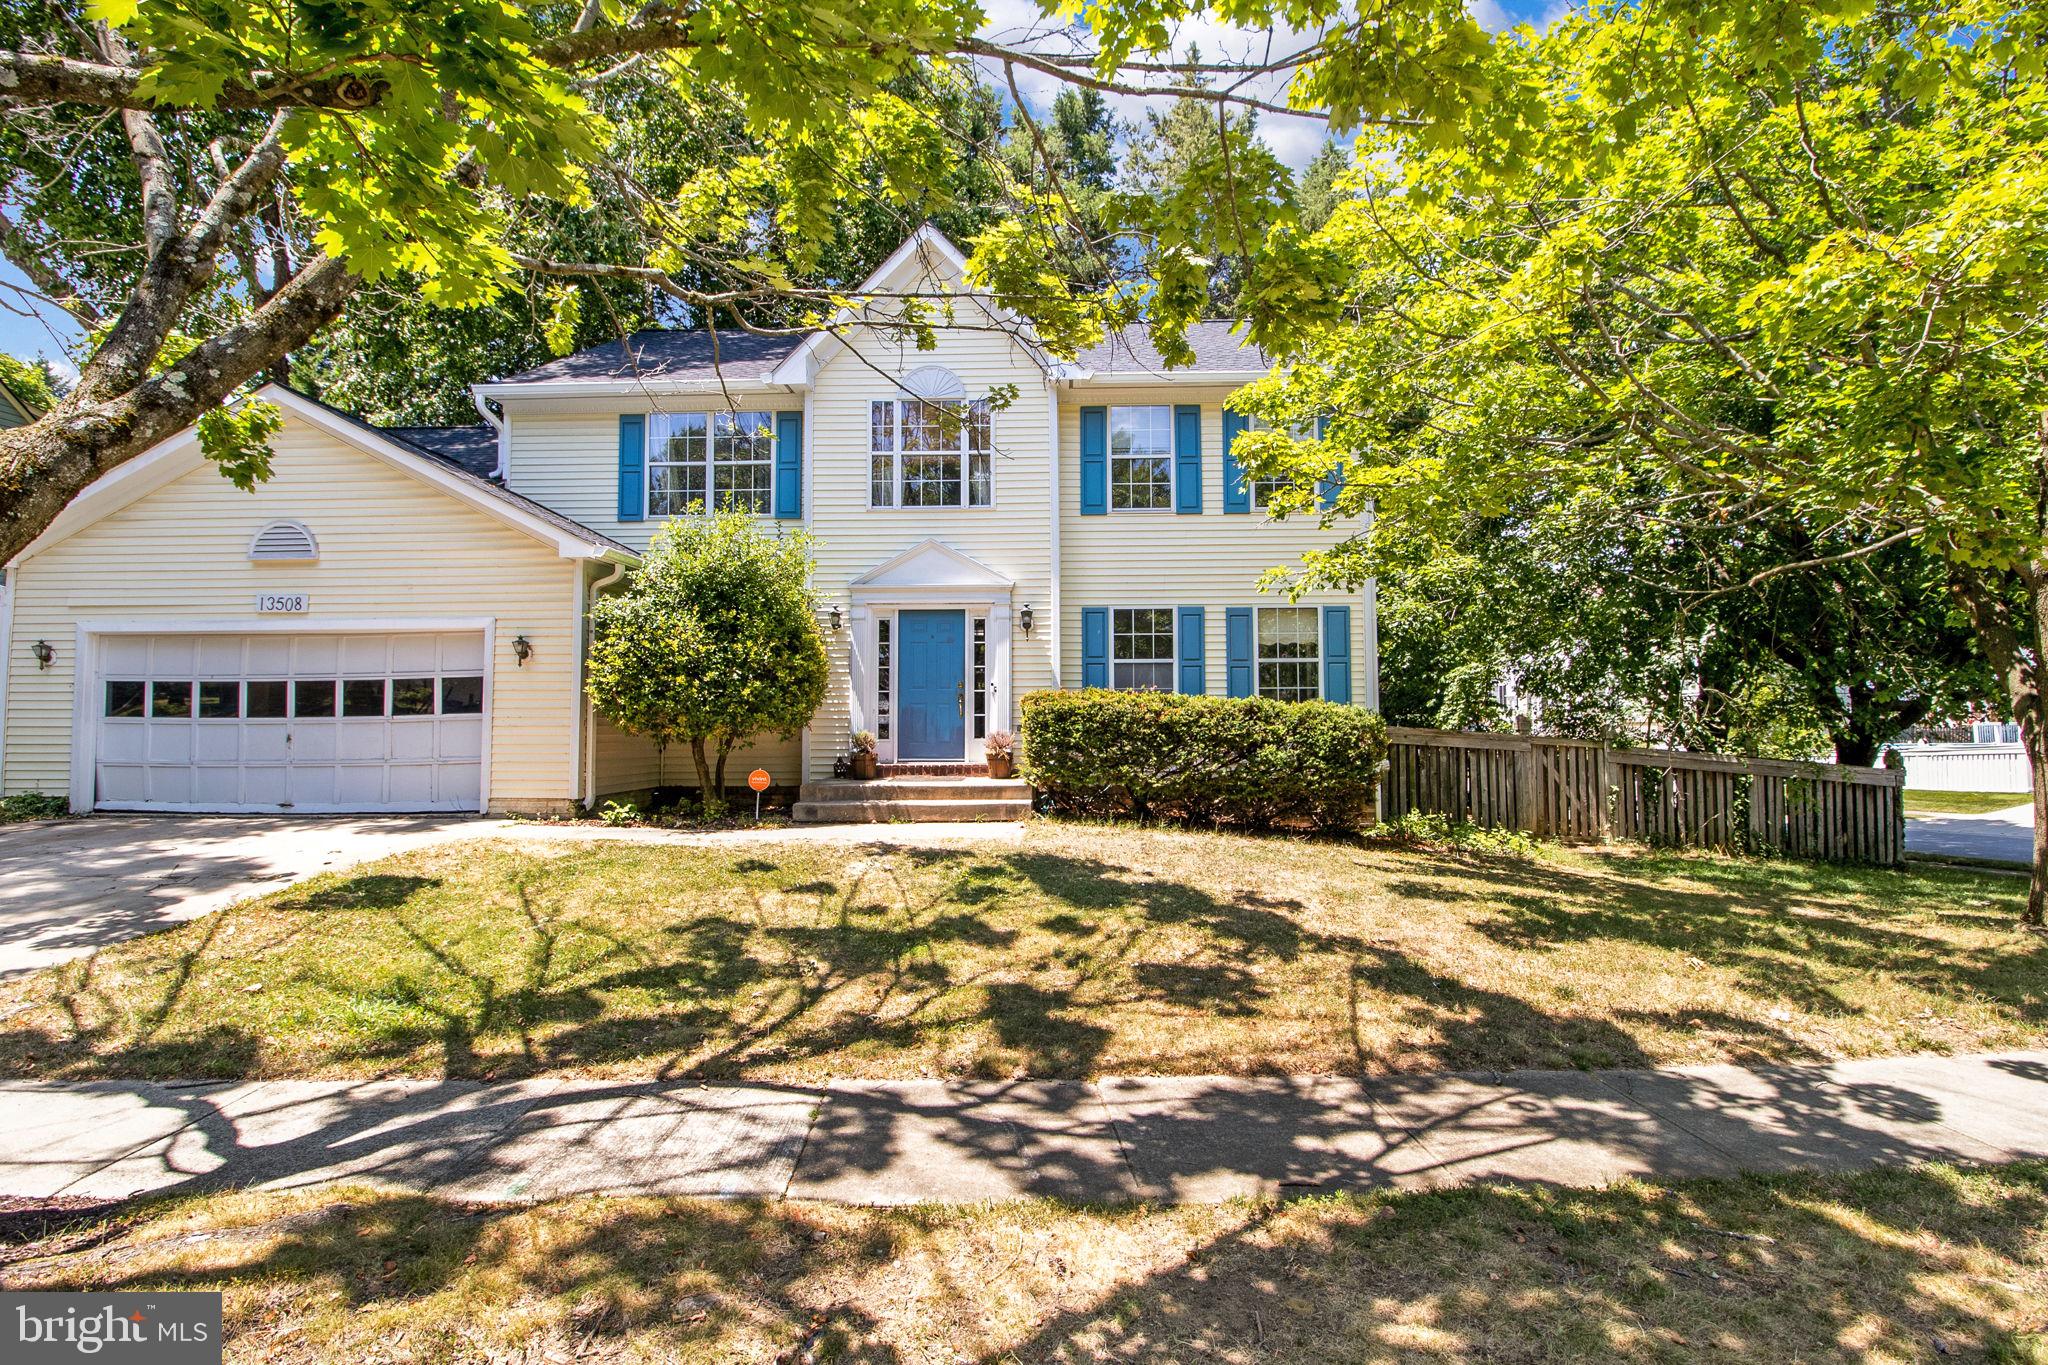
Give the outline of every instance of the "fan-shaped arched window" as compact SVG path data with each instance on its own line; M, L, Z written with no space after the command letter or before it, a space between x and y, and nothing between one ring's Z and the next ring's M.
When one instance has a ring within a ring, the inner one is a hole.
M318 559L318 547L312 532L300 522L282 519L263 526L252 539L248 553L252 560L306 561Z
M936 403L964 401L968 395L965 384L953 371L941 365L927 365L911 371L898 380L899 386L906 397Z

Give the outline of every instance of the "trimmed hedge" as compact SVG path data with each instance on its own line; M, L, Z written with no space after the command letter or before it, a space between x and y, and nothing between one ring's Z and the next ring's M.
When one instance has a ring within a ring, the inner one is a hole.
M1284 703L1262 699L1230 699L1156 692L1093 690L1034 692L1021 699L1021 772L1059 812L1096 817L1150 818L1258 828L1305 823L1320 829L1355 829L1364 821L1387 745L1385 725L1376 714L1353 706L1324 702Z

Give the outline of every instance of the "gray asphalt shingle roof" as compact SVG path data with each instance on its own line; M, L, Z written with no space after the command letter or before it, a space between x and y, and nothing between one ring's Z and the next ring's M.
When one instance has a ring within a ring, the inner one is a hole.
M1197 355L1193 365L1181 368L1199 371L1263 374L1272 367L1270 359L1258 348L1244 343L1235 333L1235 323L1227 320L1200 321L1189 328L1186 339ZM1087 349L1077 357L1077 364L1097 374L1120 374L1149 375L1174 373L1166 366L1142 325L1132 325L1110 336L1100 345Z
M489 479L495 475L498 455L496 431L487 425L480 423L469 426L434 427L386 426L378 429L412 446L419 447L479 477Z
M671 381L692 379L742 381L763 377L802 343L798 336L764 337L745 332L721 331L715 339L706 331L645 330L631 334L624 344L613 342L573 353L500 381L505 383L536 384L643 378Z
M798 337L763 337L741 332L720 332L715 346L708 332L649 330L633 333L624 344L615 342L579 351L499 382L534 385L639 378L668 381L713 380L743 382L764 377L802 342ZM1242 343L1229 320L1194 323L1186 336L1197 357L1190 370L1261 375L1271 367L1271 360L1259 349ZM1076 362L1096 374L1171 375L1141 325L1132 325L1082 353Z

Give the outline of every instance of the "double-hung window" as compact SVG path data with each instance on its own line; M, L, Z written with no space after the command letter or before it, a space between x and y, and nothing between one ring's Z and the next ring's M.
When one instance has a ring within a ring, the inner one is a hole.
M985 401L961 402L894 399L871 402L871 507L985 507L993 504L991 406Z
M1290 479L1283 475L1248 480L1253 508L1261 510L1268 508L1275 494L1290 485ZM1312 423L1290 428L1290 434L1297 440L1309 440L1315 438L1315 429ZM1256 430L1270 429L1270 424L1264 420L1255 418L1250 422L1250 428Z
M1111 611L1111 687L1116 689L1172 691L1174 683L1175 634L1173 609L1168 607L1116 608Z
M1257 609L1257 683L1259 696L1285 701L1309 701L1320 697L1320 662L1319 611L1313 607L1261 607Z
M656 414L652 417L648 457L648 511L651 516L675 516L697 511L737 510L765 515L771 508L773 481L773 422L769 412L720 412Z
M1170 509L1173 504L1172 408L1161 406L1110 407L1108 415L1109 438L1108 465L1110 504L1111 509Z

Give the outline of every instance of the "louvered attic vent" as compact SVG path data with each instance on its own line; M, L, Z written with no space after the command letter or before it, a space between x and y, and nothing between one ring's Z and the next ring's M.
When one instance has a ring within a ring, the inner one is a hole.
M249 556L252 560L312 560L318 557L317 545L313 535L307 527L297 521L276 521L266 525L257 532L250 545Z

